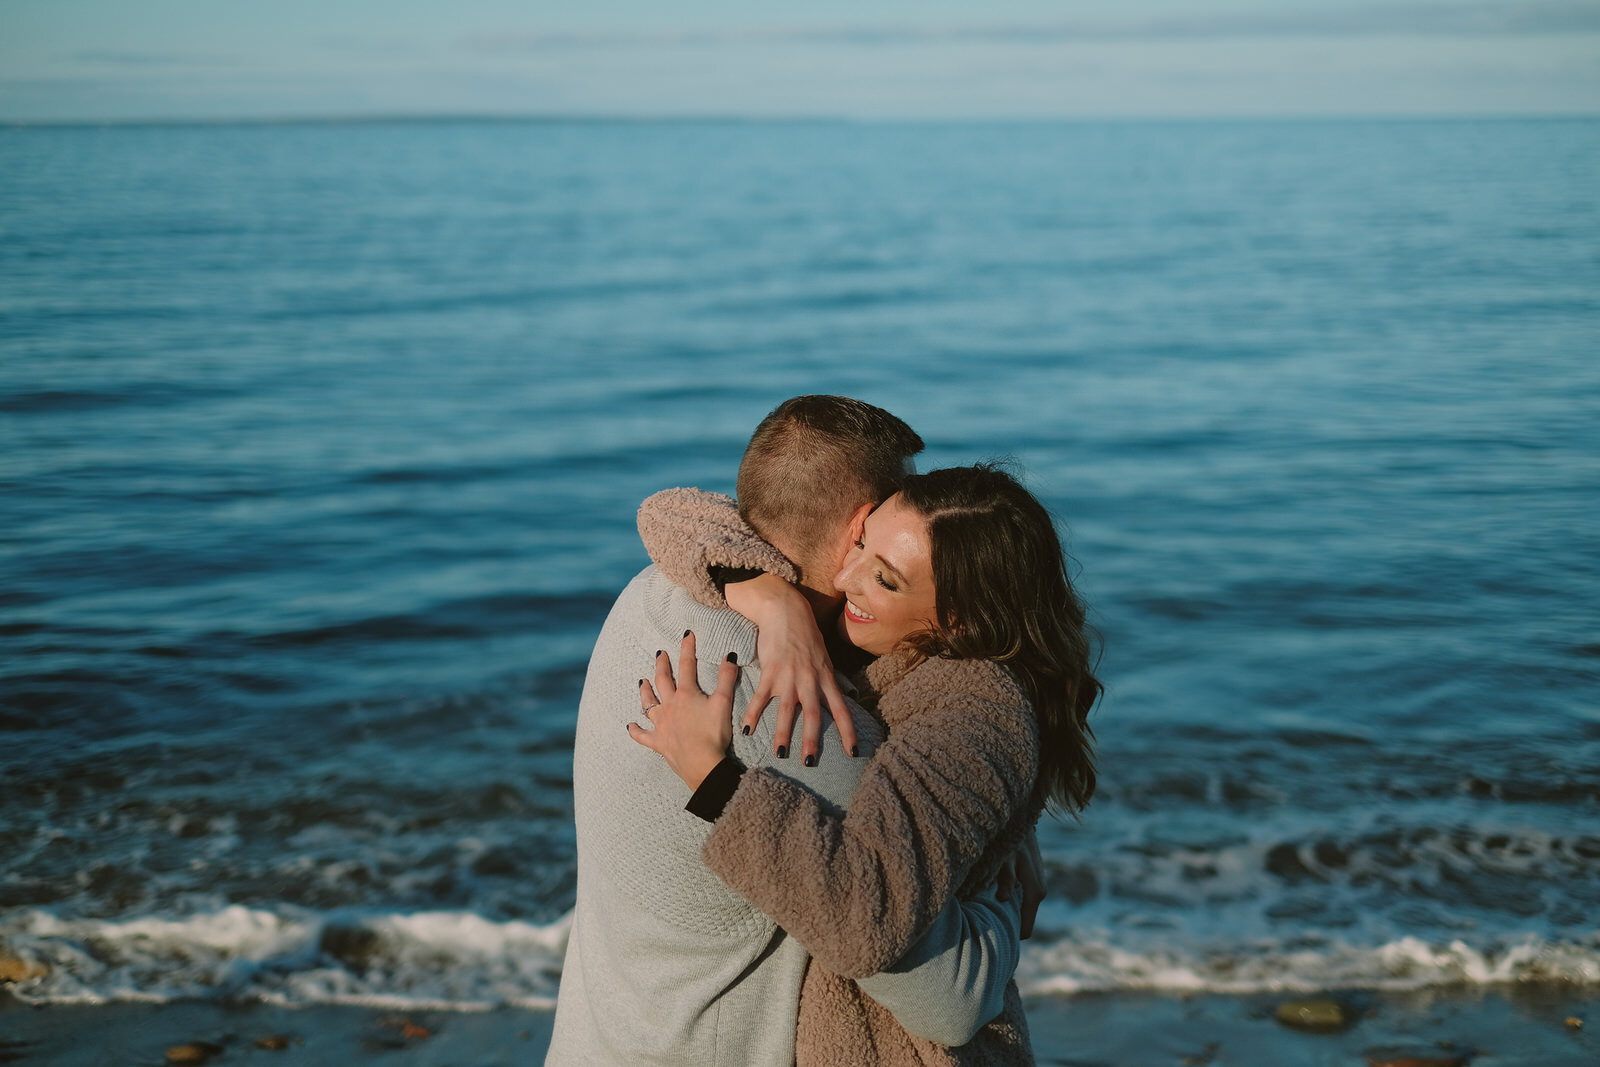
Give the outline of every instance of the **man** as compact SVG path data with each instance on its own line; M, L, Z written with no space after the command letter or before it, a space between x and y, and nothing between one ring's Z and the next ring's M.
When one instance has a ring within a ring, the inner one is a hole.
M737 715L761 688L753 627L734 611L704 607L651 566L634 579L618 599L596 643L580 705L573 763L578 856L577 896L548 1064L791 1064L806 950L704 868L699 855L710 825L682 809L690 793L660 758L631 740L624 727L640 718L639 677L649 674L659 649L675 653L686 628L695 631L708 690L720 660L731 651L742 668L734 705ZM831 582L851 544L852 522L894 491L923 442L902 421L880 409L848 398L813 396L788 400L761 422L741 463L737 490L746 521L797 566L799 584L821 616L837 610L839 598ZM910 1031L941 1043L962 1044L998 1010L1018 957L1020 906L989 898L948 905L926 935L897 966L860 984ZM880 725L850 703L854 737L841 738L837 725L805 740L803 759L775 758L779 741L786 747L788 724L769 712L748 735L735 728L734 753L748 766L777 766L841 810L848 802L867 758L884 737Z

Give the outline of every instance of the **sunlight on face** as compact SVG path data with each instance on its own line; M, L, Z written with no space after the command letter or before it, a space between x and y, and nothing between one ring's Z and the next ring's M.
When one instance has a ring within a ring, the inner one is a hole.
M863 650L879 656L889 651L908 635L931 627L935 616L935 590L931 557L931 543L925 519L903 504L897 493L868 516L834 583L847 599L839 621L847 640Z

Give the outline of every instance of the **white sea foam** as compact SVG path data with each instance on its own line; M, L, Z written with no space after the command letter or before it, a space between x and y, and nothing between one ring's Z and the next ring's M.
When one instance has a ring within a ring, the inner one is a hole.
M257 1000L290 1005L351 1004L401 1009L481 1010L501 1006L549 1007L556 995L571 917L546 924L491 920L469 912L386 914L254 909L234 906L185 918L61 919L45 911L21 910L0 918L0 944L47 972L15 986L18 997L37 1004L197 998ZM1430 987L1555 982L1600 986L1600 931L1575 942L1529 936L1476 945L1459 939L1437 944L1408 936L1370 945L1323 937L1199 942L1172 929L1115 932L1074 927L1049 944L1028 943L1017 979L1025 992L1044 993L1127 990L1240 993L1351 988L1406 990Z
M1552 941L1530 936L1489 946L1474 946L1458 939L1442 945L1407 936L1380 945L1359 945L1337 940L1284 942L1264 940L1248 944L1146 948L1141 951L1118 945L1102 933L1073 935L1051 944L1027 947L1017 976L1025 993L1125 990L1240 993L1358 988L1399 991L1431 987L1555 982L1600 985L1600 933L1583 942Z
M322 914L290 910L272 911L234 906L181 919L143 918L121 921L58 918L45 911L23 910L0 918L0 940L15 954L47 972L15 986L18 998L35 1003L96 1003L133 1000L160 1001L195 997L266 1001L290 1004L351 1003L393 1007L488 1008L501 1005L547 1006L554 1002L570 919L543 925L516 921L494 922L470 913L436 912L401 915Z

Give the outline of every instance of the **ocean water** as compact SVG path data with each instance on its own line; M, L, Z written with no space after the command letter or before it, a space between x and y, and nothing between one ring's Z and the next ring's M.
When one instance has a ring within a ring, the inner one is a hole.
M1215 122L1211 124L429 123L0 129L0 944L49 971L15 988L33 1002L198 997L469 1006L550 1003L575 890L569 747L587 653L613 597L645 560L632 524L638 500L671 484L729 490L743 440L766 410L796 392L847 392L891 408L929 440L923 467L1010 455L1060 518L1103 640L1099 795L1081 821L1041 829L1051 891L1020 975L1029 990L1379 987L1600 981L1600 122Z

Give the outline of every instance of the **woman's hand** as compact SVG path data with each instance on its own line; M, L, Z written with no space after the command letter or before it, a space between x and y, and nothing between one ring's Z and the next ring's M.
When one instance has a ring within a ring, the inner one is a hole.
M655 658L655 684L640 680L640 695L644 714L654 727L648 731L636 723L628 723L627 730L632 739L663 756L674 773L695 790L728 753L732 739L732 702L739 669L731 652L720 665L716 689L708 696L699 689L694 634L685 632L678 661L683 684L675 684L671 660L663 651Z
M814 765L819 754L823 707L829 708L845 751L855 756L858 741L851 712L839 686L811 604L800 590L775 575L764 574L748 580L728 584L724 592L730 606L758 627L757 656L761 668L760 681L743 719L742 727L747 735L760 720L767 705L776 697L778 717L773 749L780 759L788 757L795 715L798 711L803 719L801 754L807 766Z

